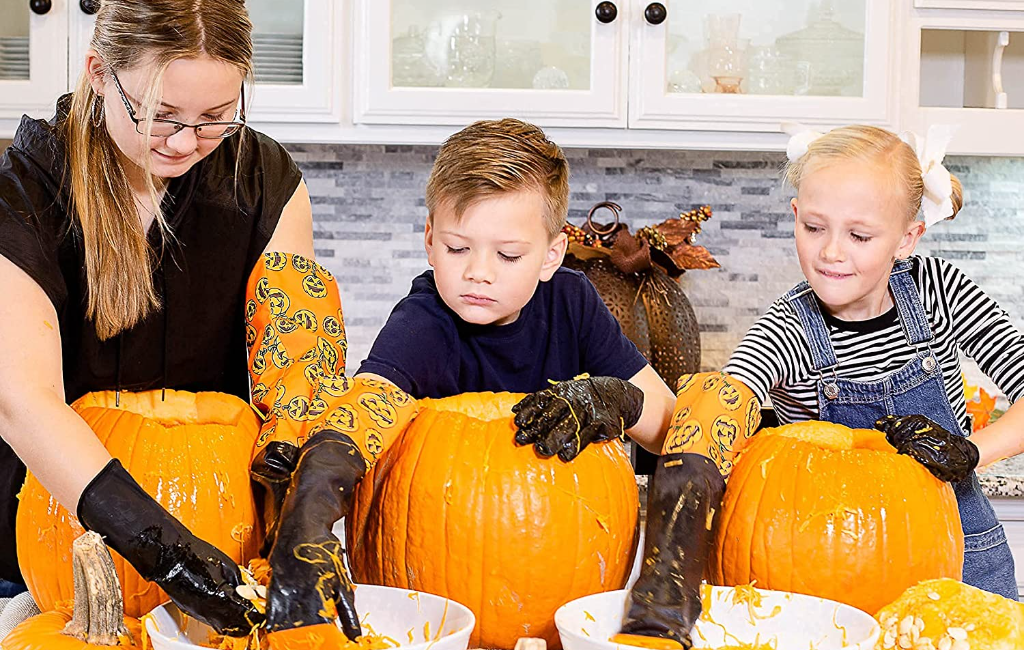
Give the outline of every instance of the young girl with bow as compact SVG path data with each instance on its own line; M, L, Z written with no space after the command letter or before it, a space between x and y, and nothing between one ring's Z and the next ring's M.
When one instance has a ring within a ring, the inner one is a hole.
M924 139L911 134L901 137L874 126L849 126L824 134L802 131L790 141L785 177L798 191L792 202L797 255L806 280L777 300L746 334L723 371L681 378L675 413L649 493L645 563L633 590L623 633L672 639L686 646L693 622L700 613L699 584L710 551L712 523L736 454L759 424L759 407L770 395L781 423L817 419L857 428L879 428L898 451L914 458L940 479L951 483L958 501L965 539L963 582L1017 600L1014 565L1005 534L979 484L974 468L1024 452L1024 338L1001 307L955 266L941 259L912 255L926 229L957 214L963 203L961 184L941 164L951 131L933 127ZM958 354L973 358L1013 404L998 421L971 437Z

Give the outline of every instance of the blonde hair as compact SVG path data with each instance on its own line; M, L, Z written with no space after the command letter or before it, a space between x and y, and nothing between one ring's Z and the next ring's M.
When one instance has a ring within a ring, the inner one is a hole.
M855 161L886 167L891 171L893 190L899 192L907 222L914 221L921 207L924 188L920 163L912 147L891 132L877 127L864 125L852 125L832 130L812 142L804 155L794 162L788 162L784 170L784 178L798 190L801 182L809 173L833 163ZM963 207L963 191L959 179L951 175L952 189L953 217Z
M498 195L525 190L540 191L545 200L544 228L553 239L567 222L569 165L560 147L548 139L539 127L513 118L478 121L449 137L440 148L426 187L426 204L431 222L436 209L443 205L453 207L457 220L476 201Z
M79 79L64 128L67 141L72 208L82 230L87 290L86 316L94 322L98 337L104 341L139 323L160 304L152 282L152 266L156 258L135 208L135 198L104 119L97 119L96 109L104 99L94 91L86 70ZM242 0L102 0L91 43L108 72L129 69L143 62L156 66L140 96L147 141L160 96L164 71L172 61L205 55L238 68L248 80L252 78L252 25ZM172 235L160 207L160 195L152 174L151 160L146 155L143 173L154 210L155 220L165 237ZM120 97L113 101L120 107Z

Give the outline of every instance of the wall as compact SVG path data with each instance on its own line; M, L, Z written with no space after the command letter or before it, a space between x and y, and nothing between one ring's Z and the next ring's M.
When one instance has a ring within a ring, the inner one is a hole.
M715 213L697 240L716 256L722 269L688 272L681 281L694 306L701 327L704 369L720 368L746 330L772 301L802 278L794 253L789 188L783 187L777 174L784 160L782 154L640 150L567 149L572 171L570 221L581 225L590 206L609 199L623 206L623 217L634 228L661 221L702 204L711 204ZM289 147L304 173L312 195L317 255L340 278L350 342L349 367L354 372L396 301L407 293L410 280L427 267L421 239L426 212L422 196L435 148L415 146L356 146L294 145ZM1024 159L960 157L948 159L948 167L963 180L967 205L955 221L942 223L926 234L918 251L952 260L1001 303L1020 326L1024 319Z
M703 368L720 368L747 329L774 299L802 279L793 248L792 219L788 204L793 192L780 184L778 172L785 160L781 154L644 150L567 149L572 171L570 221L582 226L591 205L607 199L619 203L633 231L706 203L713 207L714 215L697 239L721 262L720 270L687 272L680 281L695 308L701 331ZM343 296L350 347L348 366L354 372L395 303L407 293L411 279L427 268L422 242L425 215L423 192L436 148L416 146L288 145L310 188L313 206L317 257L338 276ZM939 224L924 236L918 252L951 259L1000 303L1018 325L1024 327L1024 158L952 157L946 166L964 182L967 204L956 220ZM972 382L984 382L984 378L968 364L967 373ZM0 151L10 143L0 139Z

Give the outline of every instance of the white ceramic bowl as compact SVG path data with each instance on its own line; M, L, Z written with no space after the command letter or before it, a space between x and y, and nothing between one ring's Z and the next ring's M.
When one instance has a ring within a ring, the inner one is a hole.
M364 633L369 627L377 634L387 636L398 642L403 650L425 650L429 646L431 650L466 650L476 620L472 611L459 603L439 596L397 588L369 585L355 585L355 606L361 617ZM183 650L196 648L198 642L207 642L212 629L190 617L184 617L175 605L169 603L152 610L152 617L146 617L146 626L154 650ZM424 637L429 629L430 638Z
M718 648L728 644L759 642L780 648L814 648L818 650L873 650L880 633L878 623L867 613L847 605L815 597L776 591L758 590L762 597L761 606L755 609L756 618L753 622L746 603L733 604L733 588L711 587L710 619L719 625L699 619L692 634L693 648ZM555 621L564 650L636 650L608 640L619 631L625 612L627 590L619 590L596 594L571 601L556 611Z

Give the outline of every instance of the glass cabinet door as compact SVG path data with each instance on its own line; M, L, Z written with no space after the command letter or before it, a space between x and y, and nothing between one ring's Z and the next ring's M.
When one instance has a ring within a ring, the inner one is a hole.
M302 85L303 79L304 5L300 2L281 2L277 0L248 0L247 4L253 24L254 62L256 82L263 84L286 85Z
M630 109L636 126L658 126L657 122L686 120L715 123L714 129L736 114L763 120L775 131L783 118L804 121L884 121L888 118L886 96L889 75L890 17L893 13L892 2L881 0L665 0L660 22L652 22L649 2L639 32L639 51L633 70L638 77L636 102Z
M250 117L258 121L283 121L287 122L336 121L338 116L337 84L334 80L341 61L330 53L338 51L335 41L340 29L342 3L335 0L245 0L253 26L254 66L256 87L251 101Z
M57 97L67 89L67 0L3 0L0 4L0 118L17 119L26 113L34 117L48 117L52 114Z
M900 95L902 128L924 135L932 125L956 125L956 131L948 151L958 154L1019 156L1024 149L1024 46L1024 12L962 12L915 9L910 10L907 25L904 83Z
M383 123L462 123L470 119L511 115L526 116L544 125L625 125L623 43L627 33L628 2L601 3L590 0L361 0L360 26L368 51L359 56L357 91L366 90L357 107L357 121ZM598 12L597 4L607 5Z

